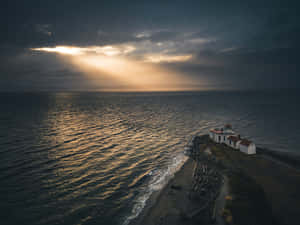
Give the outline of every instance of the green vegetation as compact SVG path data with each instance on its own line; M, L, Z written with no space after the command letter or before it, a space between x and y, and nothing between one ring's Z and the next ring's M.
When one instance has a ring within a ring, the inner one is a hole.
M261 186L256 183L253 179L245 174L241 171L235 171L228 175L229 180L230 192L231 196L226 198L226 204L224 212L225 221L229 224L242 225L263 225L274 224L274 221L272 221L272 212L271 207L268 202L266 198L265 194Z
M225 172L225 173L228 178L230 192L229 196L226 196L226 204L224 209L222 215L226 224L231 225L263 225L274 224L271 206L267 200L264 190L255 180L246 174L240 166L240 160L242 159L246 161L253 160L256 156L248 156L223 144L217 144L209 140L206 140L205 148L209 147L215 159L218 168Z

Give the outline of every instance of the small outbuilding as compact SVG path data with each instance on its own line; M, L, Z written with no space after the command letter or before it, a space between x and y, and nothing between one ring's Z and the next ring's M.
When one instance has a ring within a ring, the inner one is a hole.
M229 136L227 139L226 144L231 147L235 149L239 149L240 148L240 144L241 140L239 136Z
M239 144L239 147L240 151L246 154L256 154L256 147L254 143L246 139L242 139Z
M223 143L246 154L256 154L256 147L254 143L246 139L241 139L240 135L235 133L232 128L231 124L226 124L223 128L219 128L211 129L209 132L210 139L217 143Z

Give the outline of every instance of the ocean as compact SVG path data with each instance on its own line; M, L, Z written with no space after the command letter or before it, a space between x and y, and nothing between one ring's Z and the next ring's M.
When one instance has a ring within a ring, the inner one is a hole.
M155 93L0 93L0 208L1 224L8 225L80 225L96 224L105 225L126 225L142 211L152 193L159 191L187 159L183 153L184 147L195 134L206 134L210 128L218 127L228 123L244 137L251 139L259 146L282 152L300 154L300 110L299 99L300 95L298 90L267 91L219 91Z

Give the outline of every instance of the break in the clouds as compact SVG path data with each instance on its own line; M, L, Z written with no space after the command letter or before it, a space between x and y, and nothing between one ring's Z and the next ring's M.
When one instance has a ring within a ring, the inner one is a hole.
M119 55L130 57L128 56L133 55L136 48L134 45L129 45L113 46L109 45L107 46L89 46L85 47L65 46L46 47L36 48L32 48L29 50L36 51L54 53L65 55L70 55L74 56L83 55L103 55L108 57L121 56ZM148 54L146 50L144 50L144 54L136 54L134 58L138 57L141 60L152 63L171 62L184 62L190 60L192 57L192 55L185 54L187 55L170 54L166 54L163 52L168 52L167 48L166 51L159 51L155 54Z
M120 54L124 55L129 53L135 50L135 47L128 45L113 46L107 45L109 46L90 46L86 47L66 46L45 47L37 48L31 48L30 50L34 51L51 52L61 54L74 55L95 54L102 54L108 56L120 55Z
M280 88L299 87L299 42L300 36L299 3L295 1L266 0L238 1L230 0L225 2L217 1L129 1L39 1L35 0L21 1L11 1L5 2L1 8L0 65L0 90L143 90L192 90L215 89Z

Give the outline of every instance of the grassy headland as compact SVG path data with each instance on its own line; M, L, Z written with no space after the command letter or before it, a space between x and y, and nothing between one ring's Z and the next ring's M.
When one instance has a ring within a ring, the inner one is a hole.
M161 191L154 204L145 211L143 217L135 221L134 224L176 225L211 224L252 225L266 225L270 224L293 225L299 224L300 206L300 172L293 166L296 160L292 158L293 164L288 164L288 159L279 164L280 158L271 161L272 156L265 152L254 155L246 155L225 145L212 142L207 135L196 137L193 141L191 148L189 152L190 158L180 171L177 172L169 184Z

